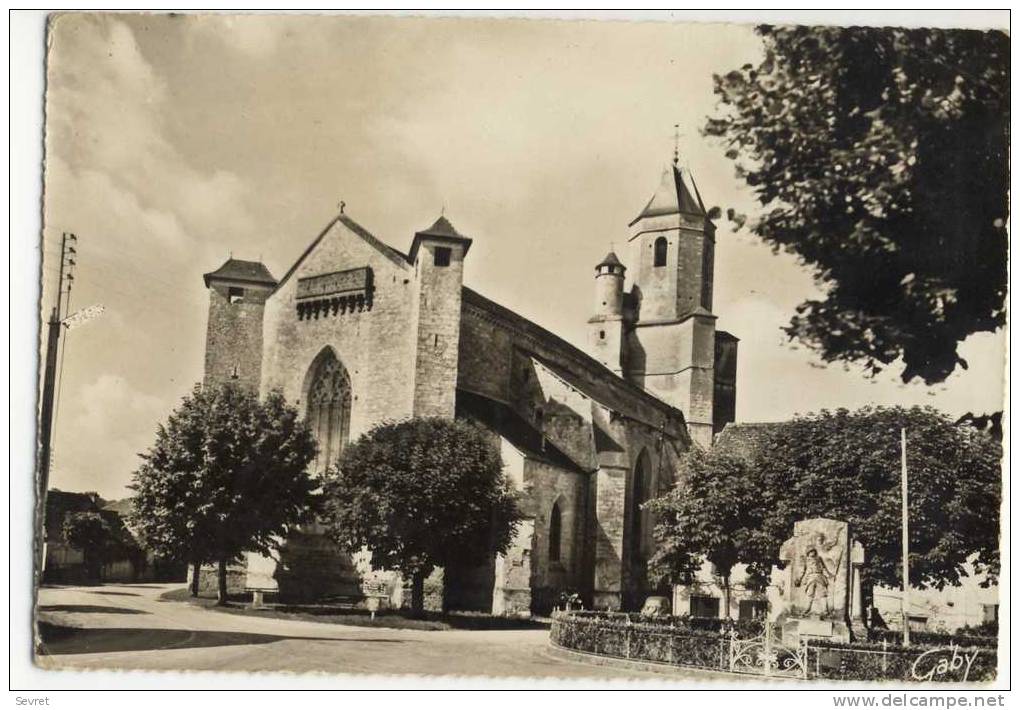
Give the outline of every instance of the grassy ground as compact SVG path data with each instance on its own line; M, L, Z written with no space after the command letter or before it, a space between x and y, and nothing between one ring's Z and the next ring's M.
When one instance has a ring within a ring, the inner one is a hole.
M182 602L227 613L268 618L292 619L357 626L438 631L455 629L490 630L523 629L540 629L549 627L547 621L532 619L519 619L495 616L478 612L453 612L449 613L427 612L424 618L411 618L408 612L398 610L378 611L373 619L368 611L327 605L290 605L267 603L263 609L251 609L249 600L240 598L230 599L227 606L217 606L215 596L191 597L188 588L170 590L160 595L160 600Z

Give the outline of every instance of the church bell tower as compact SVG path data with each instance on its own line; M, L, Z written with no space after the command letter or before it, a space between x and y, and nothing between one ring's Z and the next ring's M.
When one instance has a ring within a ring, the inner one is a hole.
M664 171L658 188L643 210L630 224L629 243L633 282L630 296L634 309L634 319L628 331L624 348L627 364L625 377L683 412L693 439L705 449L712 444L713 419L715 344L715 316L712 312L715 228L708 216L692 176L674 163Z

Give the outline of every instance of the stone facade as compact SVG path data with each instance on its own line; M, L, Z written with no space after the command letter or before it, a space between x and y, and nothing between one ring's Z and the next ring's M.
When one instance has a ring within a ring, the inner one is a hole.
M208 276L210 305L206 382L240 379L264 394L276 390L318 422L313 428L338 452L337 427L322 425L322 404L309 405L314 382L326 361L343 383L342 436L352 440L378 423L416 416L460 417L483 425L500 448L508 477L520 491L523 520L511 549L482 566L446 568L433 582L443 587L443 606L513 614L549 611L563 592L577 592L590 605L605 608L638 608L653 590L645 574L655 520L641 505L671 486L678 456L693 445L707 445L714 430L732 419L735 383L736 338L717 338L711 307L713 227L675 170L632 227L634 278L626 291L627 268L612 253L596 268L594 309L586 352L463 285L463 268L471 243L444 218L415 235L406 254L389 247L343 213L330 222L277 284L260 264L264 279L243 303L230 288L242 270L230 262ZM371 568L368 550L352 557L332 546L313 525L283 543L273 578L282 599L363 595ZM712 408L720 391L729 408L720 417Z

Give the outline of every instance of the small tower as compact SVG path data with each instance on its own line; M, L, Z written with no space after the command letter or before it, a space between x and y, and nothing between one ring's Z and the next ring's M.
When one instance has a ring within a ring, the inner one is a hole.
M610 252L595 268L595 304L594 315L589 321L589 346L591 354L607 367L618 374L622 374L624 369L623 354L623 292L626 267L622 264L614 252Z
M229 258L218 270L204 274L205 285L209 289L210 299L206 347L204 381L205 385L234 382L257 392L261 382L263 315L265 302L278 283L262 263Z
M464 259L473 241L460 234L444 216L440 216L432 226L415 234L409 253L409 259L415 267L416 360L413 401L414 416L433 416L454 418L458 365Z

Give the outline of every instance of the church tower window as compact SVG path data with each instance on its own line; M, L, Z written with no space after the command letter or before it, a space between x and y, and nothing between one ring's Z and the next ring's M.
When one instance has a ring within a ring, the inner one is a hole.
M559 561L561 556L562 519L559 504L555 503L550 514L549 535L549 561L554 562Z
M244 298L244 289L240 287L232 287L228 287L228 299L231 304L242 302Z
M667 261L668 243L666 237L658 237L654 243L654 267L663 267L667 265Z
M319 449L315 465L316 472L323 472L338 461L348 438L351 403L351 389L349 377L346 370L333 354L331 350L327 350L317 360L313 367L311 382L308 392L306 420L316 438Z
M451 260L451 249L447 247L436 247L434 251L434 266L441 267L449 267Z

